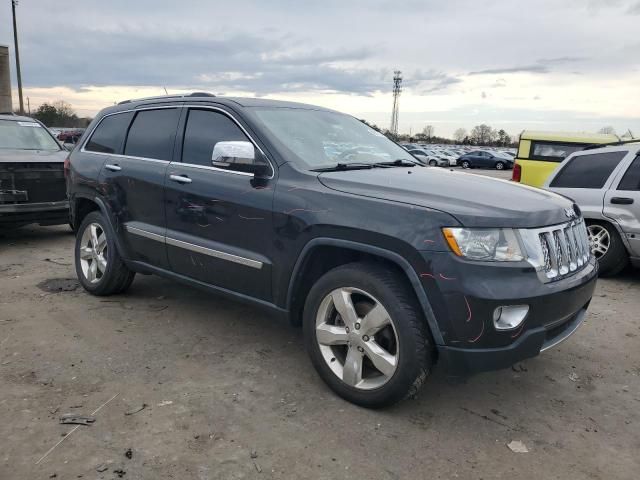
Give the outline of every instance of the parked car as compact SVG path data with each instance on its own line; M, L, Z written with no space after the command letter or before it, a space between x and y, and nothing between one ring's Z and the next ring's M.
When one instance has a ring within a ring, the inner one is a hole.
M570 197L578 204L586 221L592 252L598 260L601 275L616 275L631 261L633 265L640 266L640 142L584 150L570 155L549 178L545 187L553 191Z
M64 163L67 153L46 128L39 122L31 118L12 115L0 115L0 228L15 228L28 224L52 225L69 223L69 206L66 196L64 173Z
M57 139L66 144L76 144L79 139L82 135L84 131L83 129L76 129L74 130L66 130L59 133L58 132Z
M420 160L422 162L427 165L433 166L448 167L449 165L449 161L443 157L438 156L423 149L409 149L408 152L409 153Z
M537 187L542 187L549 177L563 160L572 153L579 151L590 145L611 143L619 140L618 136L611 134L597 134L558 132L529 131L524 130L520 136L519 145L512 174L513 181Z
M494 168L498 170L501 170L513 168L514 160L497 152L493 152L482 150L475 150L458 157L458 164L466 169L473 168Z
M353 117L318 107L263 99L221 98L201 95L127 101L100 111L71 155L67 186L76 233L75 264L80 284L93 295L121 294L130 286L136 272L153 273L258 305L303 327L305 343L312 362L322 379L338 394L351 402L370 407L384 406L416 393L437 361L453 375L503 368L552 347L570 336L583 321L595 287L598 266L589 251L584 223L572 201L553 193L493 179L420 166L408 152ZM565 231L580 253L572 258L540 241L542 237ZM343 153L327 153L326 145L367 148L372 154L351 162ZM555 270L551 258L562 261L566 268Z

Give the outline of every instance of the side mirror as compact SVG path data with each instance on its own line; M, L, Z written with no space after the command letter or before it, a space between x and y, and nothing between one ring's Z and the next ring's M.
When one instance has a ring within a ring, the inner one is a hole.
M254 146L251 142L245 141L222 141L215 144L212 154L212 166L225 169L249 173L259 176L267 175L269 171L269 166L267 162L260 153L256 151Z

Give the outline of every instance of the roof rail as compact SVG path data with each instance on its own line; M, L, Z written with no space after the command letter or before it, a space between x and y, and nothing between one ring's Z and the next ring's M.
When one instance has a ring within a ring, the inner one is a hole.
M640 138L636 138L634 139L626 140L622 140L615 142L608 143L602 144L595 144L589 145L583 148L583 150L588 150L595 149L603 147L612 146L619 146L631 143L636 143L640 142Z
M136 102L141 101L155 100L168 99L178 98L197 97L215 97L215 95L207 92L192 92L194 93L171 95L167 95L147 97L140 98L134 99L130 99L119 102L118 105Z

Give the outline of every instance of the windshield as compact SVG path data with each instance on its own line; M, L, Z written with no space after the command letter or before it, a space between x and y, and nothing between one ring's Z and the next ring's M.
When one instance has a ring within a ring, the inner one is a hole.
M415 158L405 150L362 122L350 116L334 112L302 109L280 108L256 108L255 113L264 126L284 148L291 152L299 165L311 169L334 166L338 164L370 164L403 160L416 162Z
M60 147L50 134L39 123L27 121L0 120L0 149L35 150L59 151Z

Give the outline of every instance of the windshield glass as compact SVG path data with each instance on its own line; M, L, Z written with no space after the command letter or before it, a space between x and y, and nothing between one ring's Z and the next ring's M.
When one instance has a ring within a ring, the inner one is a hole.
M61 148L48 132L39 124L35 122L25 121L0 120L0 149L35 150L57 151Z
M286 150L293 154L299 165L311 169L334 166L338 164L366 163L370 164L400 160L416 162L416 159L405 150L388 139L384 135L369 127L362 122L350 116L334 112L291 108L256 108L255 113L264 126Z

